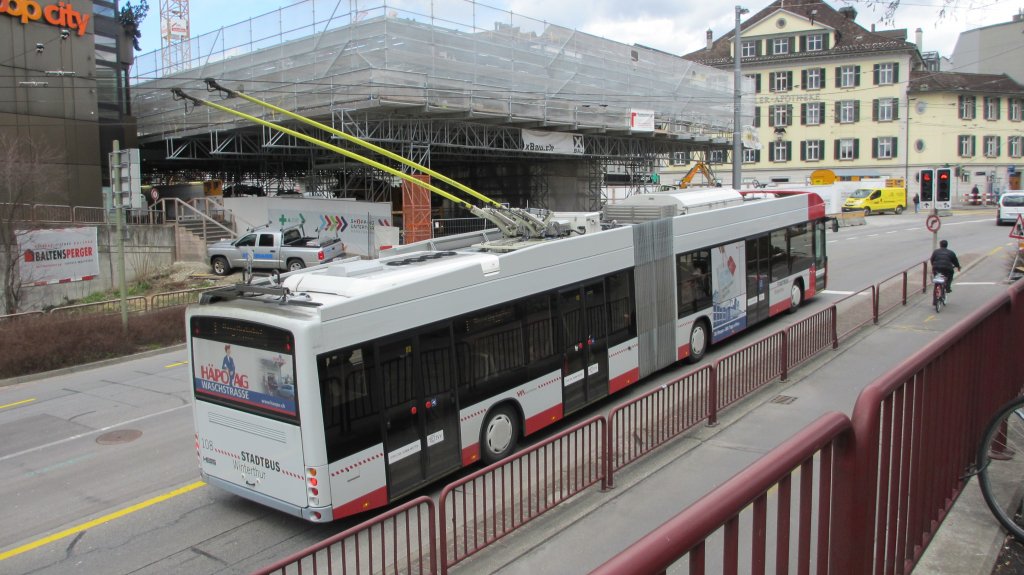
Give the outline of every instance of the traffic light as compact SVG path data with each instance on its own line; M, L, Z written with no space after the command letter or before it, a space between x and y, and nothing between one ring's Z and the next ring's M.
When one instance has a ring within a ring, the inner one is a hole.
M946 202L950 201L951 169L947 168L942 168L935 171L937 180L936 189L936 201L941 202Z
M920 200L923 202L931 202L933 199L933 169L924 169L926 170L921 170L919 179L920 181Z

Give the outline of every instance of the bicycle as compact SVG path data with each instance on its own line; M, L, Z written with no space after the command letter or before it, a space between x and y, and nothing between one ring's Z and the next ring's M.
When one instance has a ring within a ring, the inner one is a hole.
M1019 541L1024 542L1024 527L1019 522L1024 523L1021 513L1022 480L1024 476L1024 396L1020 396L1003 406L987 426L977 453L976 467L983 496L992 513L1005 529Z
M940 313L942 308L946 303L947 286L946 285L946 277L940 273L936 273L933 278L933 306L935 307L936 313Z

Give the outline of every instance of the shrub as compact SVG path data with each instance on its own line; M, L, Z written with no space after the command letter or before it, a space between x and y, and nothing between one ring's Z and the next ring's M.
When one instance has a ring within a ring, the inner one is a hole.
M123 356L151 349L183 343L185 338L184 317L185 306L144 313L129 314L128 331L123 333L120 314L86 314L74 315L50 314L26 317L0 322L0 379L14 377Z

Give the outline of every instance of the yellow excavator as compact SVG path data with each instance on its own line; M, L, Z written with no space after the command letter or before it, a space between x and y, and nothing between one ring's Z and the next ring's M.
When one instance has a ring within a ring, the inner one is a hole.
M679 188L686 188L690 186L695 176L698 172L702 174L708 186L715 186L721 183L715 178L709 165L703 161L697 161L679 182L678 185Z

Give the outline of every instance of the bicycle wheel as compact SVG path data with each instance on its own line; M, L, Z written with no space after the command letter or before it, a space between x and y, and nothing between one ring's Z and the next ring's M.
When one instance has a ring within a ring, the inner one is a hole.
M936 312L937 313L941 312L941 309L944 305L945 301L943 288L941 284L935 284L933 298L933 302Z
M1024 518L1020 518L1022 496L1024 492L1024 422L1024 397L1019 397L1001 409L988 425L977 455L977 460L979 483L984 499L995 516L1007 531L1020 541L1024 542Z

